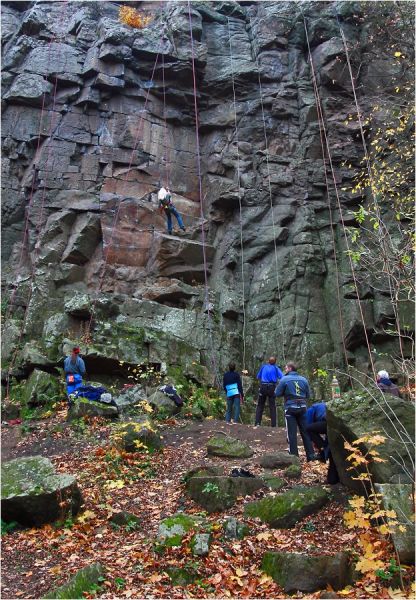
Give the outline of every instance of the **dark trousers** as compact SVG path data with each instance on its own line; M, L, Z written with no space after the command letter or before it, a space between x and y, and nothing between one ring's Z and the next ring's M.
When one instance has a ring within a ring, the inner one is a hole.
M264 384L263 382L260 386L256 410L255 421L255 425L260 425L266 401L268 398L270 411L271 425L272 427L276 427L276 410L275 393L276 383Z
M327 425L326 421L318 421L306 425L306 430L310 438L317 448L321 450L327 446L328 444L326 437L327 429Z
M307 458L309 461L314 455L313 445L306 430L306 407L294 408L296 407L285 407L285 414L288 438L289 442L289 454L298 455L297 434L298 427L301 435Z

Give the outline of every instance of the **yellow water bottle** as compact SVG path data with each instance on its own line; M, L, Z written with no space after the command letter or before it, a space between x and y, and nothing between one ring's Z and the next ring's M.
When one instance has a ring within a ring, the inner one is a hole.
M340 398L341 394L340 387L339 383L335 375L334 375L331 383L332 397L333 400Z

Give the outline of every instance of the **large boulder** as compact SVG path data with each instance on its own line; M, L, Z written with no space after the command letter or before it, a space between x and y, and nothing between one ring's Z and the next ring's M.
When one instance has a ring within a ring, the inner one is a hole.
M60 400L63 396L59 382L56 377L38 369L35 369L30 376L25 387L22 400L24 404L31 407L38 406L44 406L54 401Z
M246 524L239 521L234 517L227 517L223 524L223 529L225 537L229 539L242 539L246 536L250 534L250 528Z
M259 461L260 465L264 468L271 469L283 469L293 464L300 465L300 461L298 456L292 455L285 452L273 452L275 453L266 454L261 456Z
M341 482L352 489L361 494L363 490L362 482L352 479L357 476L357 470L346 470L349 465L347 458L350 453L344 447L345 442L351 443L365 435L373 435L376 431L386 438L384 442L376 447L383 462L370 461L369 468L373 483L397 483L401 482L410 483L413 470L412 460L413 454L410 449L414 439L415 429L415 408L412 403L374 390L371 394L364 392L357 392L353 391L345 394L339 399L328 402L327 411L328 436L332 454ZM365 454L371 449L371 445L364 443L359 446Z
M123 449L129 452L137 452L144 448L150 450L159 450L164 446L161 438L152 422L148 418L144 417L141 419L120 424L117 429L113 437L118 440Z
M296 487L286 492L273 497L268 497L258 501L246 504L244 511L246 515L259 518L273 528L280 528L284 529L293 527L301 520L305 517L315 513L329 501L329 493L323 487Z
M147 398L145 391L142 386L138 384L133 386L129 388L124 389L118 396L114 397L114 401L120 411L124 411L129 407L138 405L141 403L146 402Z
M414 496L414 492L411 484L375 484L376 491L381 494L381 499L383 508L389 511L394 510L399 525L391 526L392 531L391 535L393 543L401 563L408 564L415 564L415 551L414 504L413 500Z
M81 569L64 584L56 589L52 590L42 597L46 599L70 599L83 597L83 593L89 591L93 585L98 583L104 574L104 569L100 563L94 563Z
M177 513L165 519L160 522L157 536L158 544L163 548L167 548L181 545L183 538L189 531L203 529L204 522L201 518L183 513Z
M258 477L248 478L243 477L209 476L193 477L187 481L186 488L189 496L209 513L222 511L233 506L239 496L243 496L250 495L256 491L266 487L264 481Z
M230 458L249 458L255 453L245 442L225 435L217 434L208 441L207 448L208 454L215 456Z
M219 465L204 465L198 466L193 468L186 472L187 473L183 476L183 480L186 484L192 477L215 477L224 475L224 468Z
M180 407L176 406L175 402L162 392L157 390L148 398L148 402L152 408L156 411L156 413L162 414L167 416L171 416L178 413L180 411Z
M82 397L78 397L72 401L68 411L68 420L75 420L86 416L97 417L104 417L112 419L117 418L118 414L118 410L117 407L94 401Z
M61 519L69 514L76 515L79 509L82 499L75 477L67 474L57 474L50 460L40 456L15 459L2 464L1 479L2 498L1 503L2 519L7 522L16 521L20 524L30 526L39 525Z
M342 552L332 555L320 555L312 556L300 553L280 552L266 552L262 561L262 569L289 594L296 592L313 592L320 589L326 589L328 585L337 590L343 588L352 582L352 569L349 554Z

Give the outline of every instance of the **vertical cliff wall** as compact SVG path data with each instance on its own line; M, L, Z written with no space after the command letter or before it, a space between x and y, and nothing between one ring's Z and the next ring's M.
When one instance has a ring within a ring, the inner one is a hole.
M387 292L367 285L359 288L364 314L364 326L347 256L344 232L329 170L329 210L315 97L308 55L309 41L323 107L345 228L357 227L353 212L365 198L340 189L349 188L355 167L359 168L363 150L355 109L340 25L348 41L363 112L369 111L376 97L392 92L401 68L374 51L374 23L365 18L365 2L190 2L129 3L152 15L152 23L142 31L120 24L116 2L62 2L3 2L3 288L7 314L4 357L21 374L37 365L52 369L68 346L81 338L91 372L113 372L121 360L128 362L202 363L214 374L232 357L252 369L266 353L298 360L308 369L351 363L365 371L370 367L365 331L374 350L392 357L398 344L385 330L394 316ZM170 185L175 204L184 217L187 232L166 235L164 217L157 212L156 193L160 184ZM195 123L194 75L198 116L198 138Z

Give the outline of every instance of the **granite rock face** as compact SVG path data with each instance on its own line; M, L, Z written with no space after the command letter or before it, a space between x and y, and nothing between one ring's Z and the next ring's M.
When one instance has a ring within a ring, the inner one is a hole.
M333 204L333 226L329 215L313 88L300 7L291 2L192 2L190 31L188 9L175 3L141 3L154 19L144 31L120 24L116 3L81 2L2 3L3 27L3 281L6 297L13 296L12 315L21 320L27 308L24 340L39 339L50 367L60 361L65 345L79 339L92 316L92 343L84 348L88 373L114 373L120 359L129 363L203 363L216 376L230 359L242 360L245 340L248 369L254 369L265 355L289 356L311 372L318 359L321 366L343 364L332 238L333 231L341 268L340 292L345 341L351 362L365 371L368 365L363 328L347 262L339 212ZM351 87L334 6L360 68L356 84L365 88L380 58L367 51L367 25L355 3L326 3L305 4L313 57L329 128L336 179L342 189L352 176L342 161L358 166L363 153L356 127L343 124L352 107ZM371 289L363 301L367 333L379 352L390 352L394 344L385 329L392 316L391 306L380 312L384 291ZM157 211L156 193L160 184L170 185L176 207L184 217L186 231L167 236L164 216ZM340 191L343 210L354 211L363 198ZM193 65L196 73L200 149L195 130ZM72 298L85 297L81 307Z

